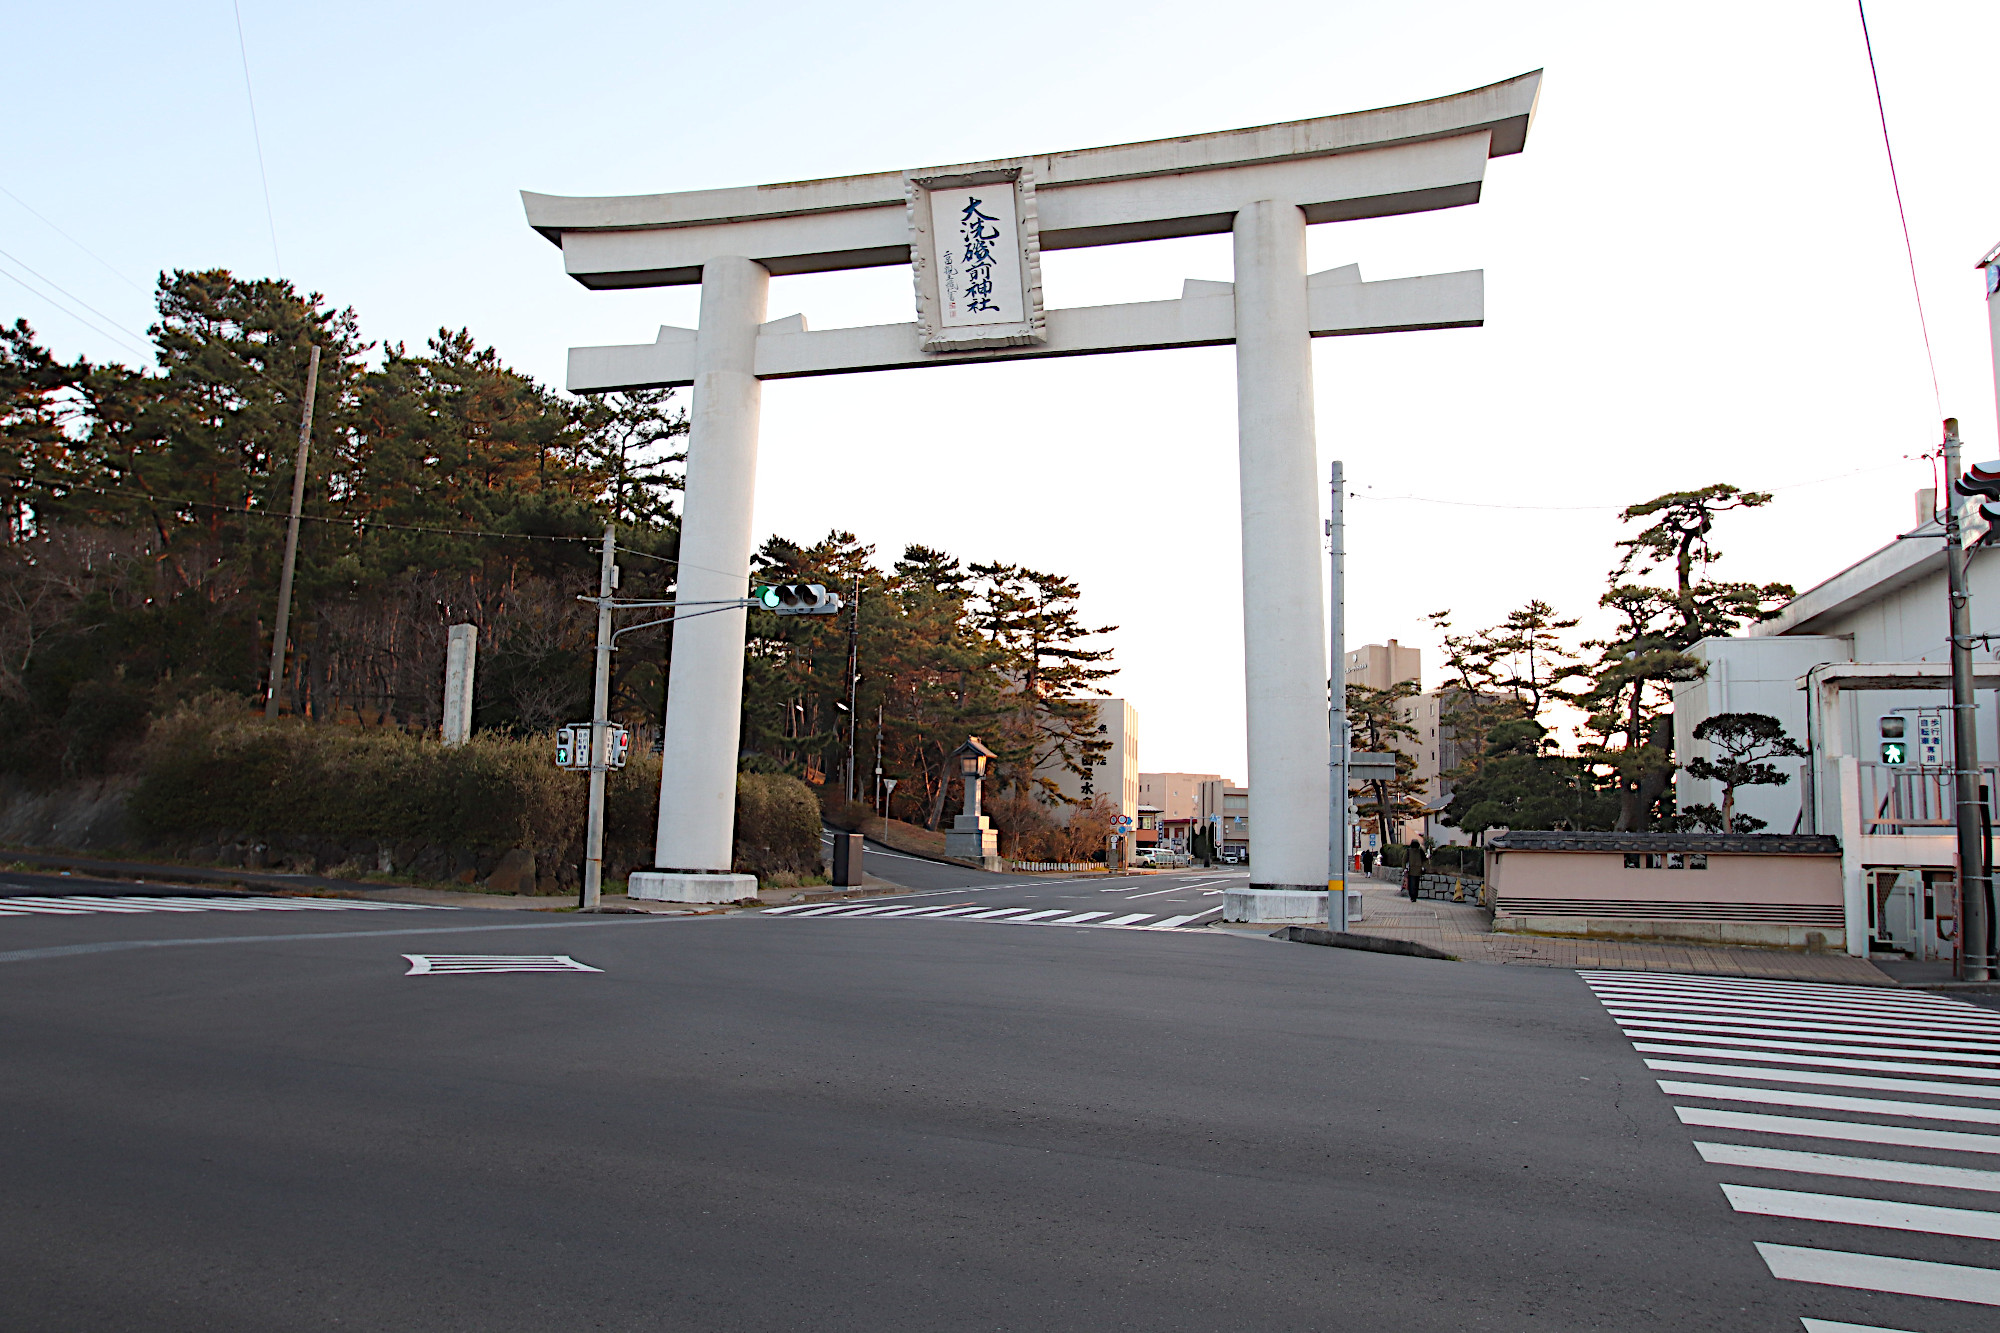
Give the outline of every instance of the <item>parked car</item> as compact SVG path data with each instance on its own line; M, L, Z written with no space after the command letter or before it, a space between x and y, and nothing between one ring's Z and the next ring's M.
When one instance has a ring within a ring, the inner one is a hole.
M1246 864L1248 859L1246 849L1239 846L1226 846L1221 850L1220 859L1223 863L1231 865Z

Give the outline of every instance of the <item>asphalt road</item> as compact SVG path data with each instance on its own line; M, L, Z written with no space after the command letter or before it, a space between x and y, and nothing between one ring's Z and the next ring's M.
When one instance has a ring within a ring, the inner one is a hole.
M1774 1224L1733 1213L1631 1046L1575 973L1375 956L1191 929L1018 928L957 919L649 918L440 911L276 910L0 916L0 1327L9 1330L1469 1330L1782 1330L1806 1314L1928 1333L1990 1324L1913 1321L1911 1300L1774 1281L1752 1247ZM409 976L404 954L567 955L601 971ZM1963 1264L1991 1242L1939 1242ZM1038 894L1103 891L1041 882Z

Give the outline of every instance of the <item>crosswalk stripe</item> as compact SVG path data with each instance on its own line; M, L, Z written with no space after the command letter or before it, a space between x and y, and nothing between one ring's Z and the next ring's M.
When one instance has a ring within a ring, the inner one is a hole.
M1900 1079L1799 1069L1779 1069L1670 1060L1647 1059L1643 1062L1650 1070L1754 1079L1773 1082L1858 1088L1880 1091L1935 1094L1971 1098L2000 1100L2000 1085L1957 1084L1926 1080Z
M1717 991L1726 995L1789 995L1795 999L1896 999L1917 1005L1940 1005L1949 1009L1957 1003L1934 995L1916 995L1883 987L1853 987L1816 981L1783 981L1777 977L1685 977L1676 973L1616 973L1581 968L1578 975L1593 985L1631 989L1675 989L1679 991Z
M1769 1004L1788 1004L1819 1008L1830 1006L1893 1009L1904 1011L1930 1010L1949 1011L1956 1006L1952 1000L1922 992L1885 988L1853 988L1806 982L1798 986L1745 979L1691 985L1681 984L1661 974L1647 974L1647 979L1614 981L1602 978L1583 978L1597 994L1621 998L1642 998L1711 1003L1744 1003L1747 999Z
M1634 1050L1645 1054L1695 1056L1852 1069L1864 1069L1896 1073L1992 1079L1996 1071L1974 1067L1794 1054L1770 1050L1741 1050L1711 1047L1671 1045L1654 1042L1633 1041Z
M1005 917L1011 917L1025 910L1018 907L1010 908L996 909L973 914L963 919L970 920L987 920Z
M1806 1013L1816 1016L1878 1017L1922 1021L1989 1022L1989 1015L1976 1011L1969 1015L1956 1012L1947 1004L1916 1003L1908 994L1874 1001L1849 1001L1830 997L1821 1001L1812 997L1776 996L1728 992L1688 993L1652 990L1633 990L1592 985L1593 992L1607 1004L1644 1007L1685 1007L1695 1010L1705 1010L1754 1007L1766 1012Z
M2000 1240L2000 1213L1979 1210L1931 1206L1894 1201L1726 1184L1720 1186L1736 1212L1979 1239Z
M1906 1056L1913 1054L1949 1059L1969 1064L2000 1065L2000 1051L1985 1043L1939 1043L1932 1041L1887 1041L1878 1045L1858 1045L1830 1040L1810 1041L1791 1040L1776 1034L1752 1037L1733 1036L1711 1030L1688 1030L1675 1027L1649 1026L1623 1028L1629 1037L1651 1039L1693 1039L1724 1046L1769 1047L1786 1050L1869 1056Z
M1090 921L1111 915L1110 913L1101 911L1090 911L1062 917L1049 924L1076 924Z
M1816 1016L1785 1017L1768 1014L1695 1014L1664 1010L1638 1011L1608 1006L1615 1021L1623 1026L1668 1024L1696 1028L1710 1028L1723 1031L1768 1030L1823 1031L1854 1035L1877 1033L1956 1040L1982 1037L1990 1043L2000 1041L2000 1025L1984 1026L1976 1024L1946 1025L1940 1020L1893 1020L1881 1018L1854 1020Z
M1956 1015L1927 1006L1909 1009L1900 1005L1813 1005L1804 1001L1766 1001L1743 996L1735 999L1695 999L1682 994L1671 997L1639 997L1591 989L1612 1013L1679 1013L1762 1019L1825 1019L1836 1016L1864 1023L1919 1023L1925 1027L1950 1027L1960 1029L2000 1027L2000 1015L1978 1011Z
M1047 909L1024 914L1012 918L1016 922L1033 921L1060 915L1064 909Z
M1693 1126L1814 1138L2000 1155L2000 1136L1859 1123L1676 1106L1674 1110L1683 1123Z
M2000 1171L1900 1161L1894 1159L1866 1158L1743 1145L1696 1141L1694 1145L1702 1159L1711 1164L1814 1175L2000 1193Z
M1970 1123L2000 1124L2000 1109L1950 1106L1936 1104L1750 1088L1724 1085L1658 1080L1658 1086L1669 1096L1691 1097L1922 1119L1948 1120Z
M1904 1295L1929 1297L1990 1306L2000 1305L2000 1270L1759 1242L1755 1245L1774 1277L1785 1280Z
M1100 923L1107 926L1119 926L1128 925L1149 919L1153 913L1133 913Z
M780 915L801 912L818 905L812 904L794 904L765 909L763 914L772 915Z

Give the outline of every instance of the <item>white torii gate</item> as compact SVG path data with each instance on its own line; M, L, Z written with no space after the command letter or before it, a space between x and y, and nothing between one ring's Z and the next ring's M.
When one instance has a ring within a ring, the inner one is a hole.
M1488 159L1522 151L1539 89L1540 71L1435 101L1226 132L1001 161L744 188L637 196L573 198L522 193L530 225L562 248L566 272L589 289L701 284L699 328L662 327L652 344L571 349L567 387L576 392L691 384L693 391L677 596L692 603L743 596L749 575L761 380L946 364L1234 343L1236 348L1250 813L1256 838L1252 888L1326 892L1329 815L1327 682L1310 338L1483 324L1483 273L1475 271L1366 283L1355 266L1307 274L1305 227L1477 203ZM677 628L670 671L655 871L632 876L632 895L678 901L729 901L755 892L731 867L745 613L730 610ZM1234 284L1188 280L1179 300L1045 311L1041 306L1039 252L1224 232L1234 234ZM770 276L906 263L914 268L917 322L812 332L801 315L766 321Z

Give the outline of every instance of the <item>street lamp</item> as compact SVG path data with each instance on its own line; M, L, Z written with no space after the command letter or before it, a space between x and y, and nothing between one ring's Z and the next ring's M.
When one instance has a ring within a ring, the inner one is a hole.
M992 829L988 818L980 813L980 784L988 762L997 756L974 736L952 752L950 758L956 761L965 792L964 812L955 819L953 827L947 834L947 855L979 863L989 869L999 870L996 832Z

